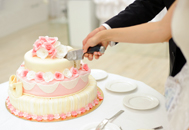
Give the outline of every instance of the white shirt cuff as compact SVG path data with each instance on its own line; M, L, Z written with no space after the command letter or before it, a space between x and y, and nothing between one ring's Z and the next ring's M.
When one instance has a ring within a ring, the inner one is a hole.
M108 24L104 23L101 25L104 26L107 30L111 29L111 28ZM111 41L109 42L109 46L111 46L111 47L116 45L115 42Z

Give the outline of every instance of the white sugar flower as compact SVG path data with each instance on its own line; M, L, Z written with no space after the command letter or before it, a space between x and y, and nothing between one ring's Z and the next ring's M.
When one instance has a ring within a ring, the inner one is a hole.
M37 74L33 71L29 71L26 76L28 80L31 80L35 78L35 74Z
M68 78L71 78L72 76L72 74L70 70L66 68L63 72L63 75Z
M56 41L53 46L56 48L60 45L61 45L60 41Z
M43 79L47 82L49 82L53 80L54 78L54 74L51 72L47 72L43 74Z
M61 58L65 57L68 51L68 50L67 46L62 45L58 45L60 46L56 47L57 52L56 56L57 58Z
M37 56L41 58L41 59L45 59L48 55L48 51L44 48L43 47L41 48L36 52Z

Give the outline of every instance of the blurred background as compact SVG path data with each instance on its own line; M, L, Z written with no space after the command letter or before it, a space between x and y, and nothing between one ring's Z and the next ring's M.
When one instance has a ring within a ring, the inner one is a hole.
M17 69L23 61L24 54L29 50L32 49L33 44L39 36L43 36L58 37L62 44L71 46L75 48L82 48L82 40L94 29L98 27L108 19L117 14L135 0L15 0L0 0L0 72L0 83L7 82L10 75L15 74ZM164 84L169 72L168 43L146 44L120 43L113 47L108 47L104 55L98 60L89 61L84 58L84 62L88 64L91 69L101 69L105 71L123 76L141 81L145 83L163 94L164 90ZM158 21L166 14L166 8L160 13L151 21Z

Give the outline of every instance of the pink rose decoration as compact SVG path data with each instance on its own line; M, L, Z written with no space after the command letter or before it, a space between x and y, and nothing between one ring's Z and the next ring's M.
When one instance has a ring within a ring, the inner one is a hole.
M79 76L77 68L72 67L70 70L72 74L74 77L78 77Z
M48 116L47 114L47 119L51 121L52 120L54 119L54 115L53 114L49 114Z
M77 116L77 112L76 111L72 111L71 114L74 118L75 117Z
M83 114L86 110L83 106L80 110Z
M91 110L93 107L94 106L90 103L89 102L88 106Z
M36 120L38 121L42 121L42 116L37 116Z
M29 113L26 117L27 120L31 120L32 118L32 117Z
M39 41L43 42L47 42L48 40L48 36L44 37L45 36L39 36Z
M58 39L57 37L49 37L48 40L49 43L53 45Z
M59 114L55 114L54 117L55 119L59 119L60 117L60 115Z
M43 77L43 73L42 72L38 72L37 74L36 72L35 81L40 82L44 81Z
M65 114L61 114L60 116L62 119L66 119L66 115Z
M102 100L103 100L103 97L102 96L98 96L99 99Z
M78 112L76 113L81 114L81 111L79 110L76 111Z
M19 117L23 117L24 112L23 114L23 112L19 112L18 115Z
M89 68L87 64L83 64L82 67L83 70L88 71L89 69Z
M94 100L95 105L99 105L97 104L99 103L97 99Z
M26 69L22 71L20 75L22 76L20 77L26 77L26 76L29 71L29 70Z
M64 79L64 75L63 74L59 72L55 72L54 76L55 74L55 79L59 81Z
M28 115L28 113L24 112L23 115L23 117L27 117Z
M46 43L43 44L44 47L48 52L54 49L53 45L51 44L46 42Z
M71 115L71 113L69 112L65 115L68 117L72 116Z
M42 119L47 120L48 118L48 116L47 115L43 115Z
M35 45L33 45L35 50L37 51L38 50L42 47L42 42L38 40L33 44Z

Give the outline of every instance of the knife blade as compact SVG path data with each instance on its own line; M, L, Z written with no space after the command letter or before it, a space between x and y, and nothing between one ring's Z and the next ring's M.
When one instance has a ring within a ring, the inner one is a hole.
M65 57L66 58L71 61L74 60L82 60L84 57L83 49L79 49L77 50L69 51ZM98 52L103 53L105 52L105 47L100 45L97 45L93 47L89 47L86 53L93 54L94 52Z

